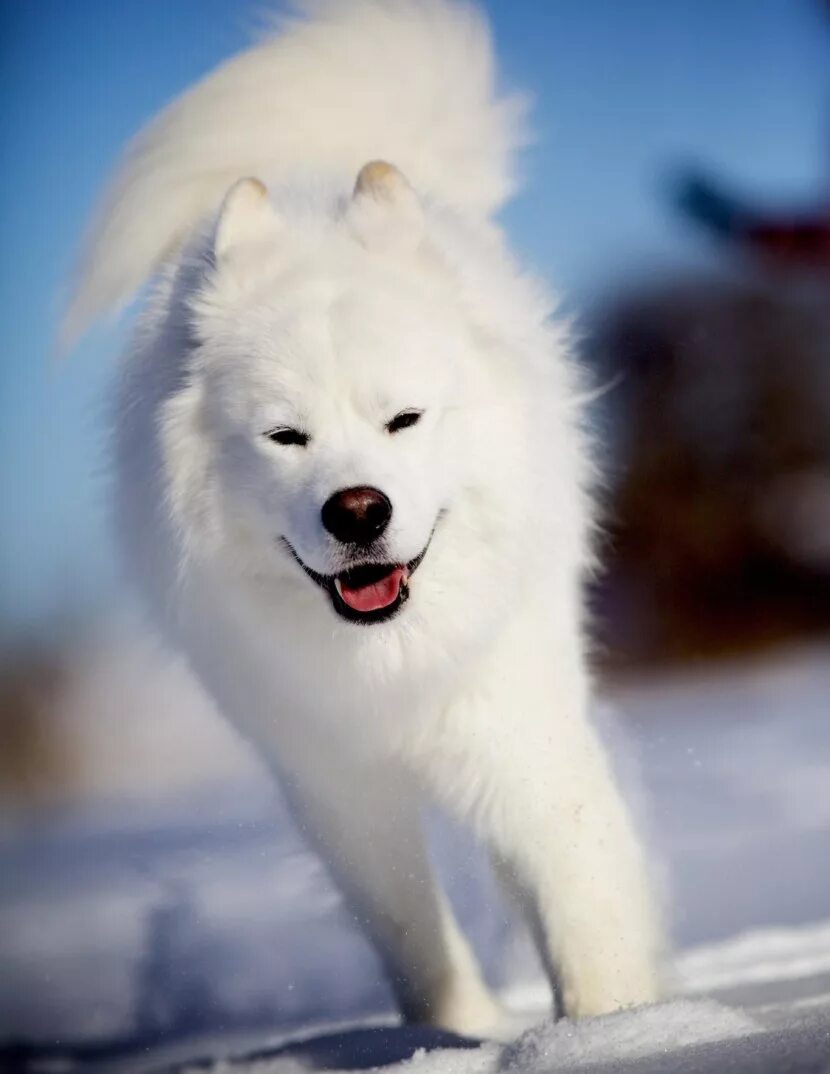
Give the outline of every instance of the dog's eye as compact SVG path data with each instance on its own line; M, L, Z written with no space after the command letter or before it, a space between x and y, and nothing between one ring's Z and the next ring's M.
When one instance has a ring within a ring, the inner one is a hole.
M276 428L266 433L267 438L273 442L285 446L296 446L305 447L309 441L309 436L301 431L291 428Z
M422 415L422 411L412 410L407 410L401 412L388 422L385 427L388 433L393 434L415 425L420 419Z

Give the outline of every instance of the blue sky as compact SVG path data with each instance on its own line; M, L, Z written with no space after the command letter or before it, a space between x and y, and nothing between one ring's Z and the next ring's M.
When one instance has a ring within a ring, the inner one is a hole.
M21 626L38 622L68 602L83 602L111 589L114 577L106 523L102 400L120 335L100 334L59 367L52 361L54 331L63 283L93 199L124 141L170 97L248 40L263 5L230 0L6 0L0 7L0 150L4 164L0 179L0 356L0 618ZM526 187L503 217L520 252L578 303L600 286L645 268L709 257L705 242L674 218L664 199L660 180L677 162L701 162L766 201L813 201L827 180L830 34L815 0L489 0L506 81L535 93L538 143L525 157Z

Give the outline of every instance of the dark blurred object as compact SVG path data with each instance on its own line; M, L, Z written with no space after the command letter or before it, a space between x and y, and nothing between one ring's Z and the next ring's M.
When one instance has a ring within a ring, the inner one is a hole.
M5 808L23 803L40 804L47 802L72 779L74 751L57 717L58 701L66 686L67 672L59 655L45 647L30 646L24 650L5 651L0 666L0 803Z
M765 213L729 193L719 184L705 175L689 171L678 179L675 185L675 202L683 214L718 238L730 243L771 265L830 272L830 205L799 213L781 212Z
M830 313L826 302L752 283L692 280L647 287L609 305L595 329L596 358L603 377L615 385L607 400L617 432L620 461L609 503L608 573L598 592L600 628L609 662L620 664L702 657L733 652L830 629Z

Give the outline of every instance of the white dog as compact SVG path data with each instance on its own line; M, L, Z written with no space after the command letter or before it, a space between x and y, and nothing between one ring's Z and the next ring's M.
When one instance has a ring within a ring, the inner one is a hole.
M160 277L125 364L116 416L116 512L128 561L163 632L184 654L219 705L277 771L306 834L325 857L357 919L377 946L404 1016L470 1034L499 1033L501 1015L444 898L433 882L419 822L419 799L426 794L472 825L523 904L564 1012L587 1016L656 998L658 930L640 849L586 711L588 693L581 625L581 576L586 565L590 469L580 425L580 390L564 327L553 322L544 290L517 270L491 217L511 190L510 153L521 133L521 104L495 96L488 30L475 10L448 0L331 0L284 24L280 33L220 68L167 109L135 142L101 212L66 322L71 337L106 310L123 305L152 274Z

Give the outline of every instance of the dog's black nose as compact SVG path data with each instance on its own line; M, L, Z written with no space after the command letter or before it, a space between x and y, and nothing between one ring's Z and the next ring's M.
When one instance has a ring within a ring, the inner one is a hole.
M380 536L386 528L392 516L392 505L385 493L370 487L354 487L337 492L326 501L321 512L322 522L325 529L341 542L349 544L367 545Z

